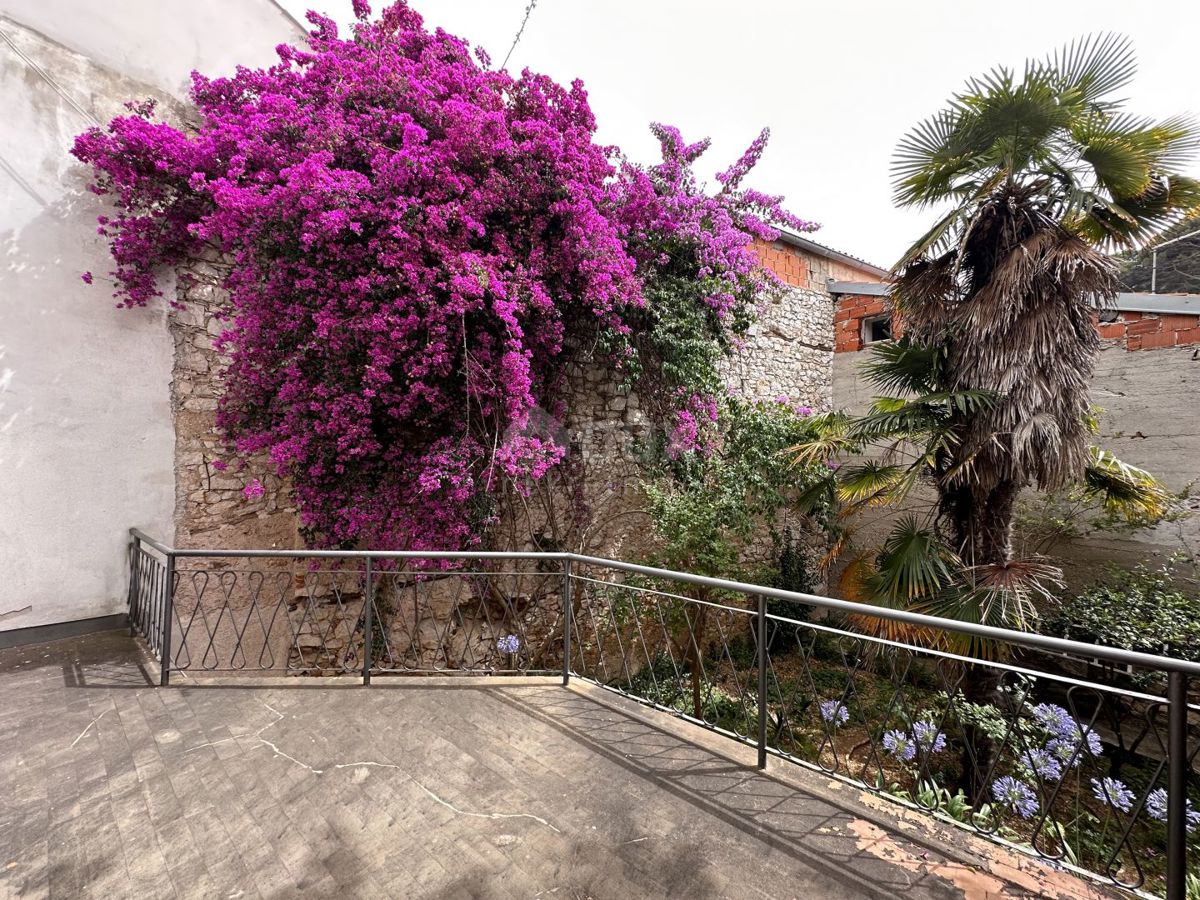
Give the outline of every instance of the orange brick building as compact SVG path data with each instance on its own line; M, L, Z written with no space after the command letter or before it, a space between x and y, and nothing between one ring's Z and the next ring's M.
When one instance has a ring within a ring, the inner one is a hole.
M1097 330L1102 339L1129 351L1200 345L1200 294L1180 294L1120 293L1114 310L1106 310L1095 317ZM836 354L859 351L874 341L891 337L894 327L898 334L900 324L894 323L885 284L842 281L835 281L828 288L835 298L834 327L834 347Z

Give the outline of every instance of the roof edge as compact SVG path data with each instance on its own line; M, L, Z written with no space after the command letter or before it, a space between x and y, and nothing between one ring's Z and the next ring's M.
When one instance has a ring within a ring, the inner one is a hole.
M882 278L889 277L891 273L887 270L856 257L830 248L791 232L777 228L779 235L777 240L806 251L814 255L829 259L863 270Z
M827 291L833 295L853 295L886 296L890 291L890 284L886 283L839 281L830 278L827 282Z
M1116 297L1115 308L1122 311L1168 314L1200 315L1200 294L1164 294L1137 292L1121 292ZM885 283L842 281L828 279L827 290L832 295L887 296L890 292L890 285Z
M1165 294L1134 292L1122 292L1117 295L1116 305L1119 310L1149 312L1200 315L1200 294Z

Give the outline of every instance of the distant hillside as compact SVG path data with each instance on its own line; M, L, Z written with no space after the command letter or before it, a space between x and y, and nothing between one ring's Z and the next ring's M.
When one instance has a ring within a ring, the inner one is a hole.
M1200 234L1158 250L1157 293L1200 293ZM1124 290L1134 292L1149 292L1151 284L1151 251L1146 250L1133 254L1127 254L1119 258L1122 269L1121 279ZM1200 219L1192 219L1167 230L1159 242L1200 230Z

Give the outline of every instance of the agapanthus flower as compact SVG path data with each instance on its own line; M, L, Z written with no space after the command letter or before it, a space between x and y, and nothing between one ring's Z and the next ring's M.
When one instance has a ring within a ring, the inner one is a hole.
M1148 793L1145 804L1145 808L1151 817L1157 821L1165 823L1168 817L1168 795L1166 789L1158 788ZM1188 832L1194 832L1200 824L1200 813L1194 809L1190 800L1186 800L1186 826Z
M1135 798L1134 793L1120 780L1105 776L1102 780L1094 778L1090 779L1094 796L1099 800L1123 812L1129 813Z
M912 725L913 736L917 746L924 752L929 754L938 753L946 748L946 738L944 734L935 724L924 721L918 721Z
M835 728L847 722L849 715L847 707L839 700L830 699L823 701L819 704L820 713L823 720L827 723L831 724Z
M497 650L502 653L510 654L517 653L520 648L520 641L517 635L513 634L509 634L498 639L496 643Z
M1034 718L1048 731L1052 734L1061 737L1075 736L1079 730L1078 724L1066 709L1056 704L1040 703L1031 708Z
M885 749L896 758L905 762L913 760L916 755L916 744L910 735L903 730L895 729L886 732L882 738L882 743Z
M1034 791L1026 784L1011 776L1002 776L994 781L992 787L992 796L998 804L1011 808L1023 818L1029 819L1037 812L1039 805Z
M1102 752L1102 748L1099 736L1094 730L1089 730L1083 736L1082 741L1078 734L1074 737L1055 738L1046 743L1045 750L1066 767L1076 768L1086 756L1099 757Z
M1062 778L1063 770L1063 762L1054 755L1048 748L1031 748L1020 755L1020 763L1045 781L1057 781Z

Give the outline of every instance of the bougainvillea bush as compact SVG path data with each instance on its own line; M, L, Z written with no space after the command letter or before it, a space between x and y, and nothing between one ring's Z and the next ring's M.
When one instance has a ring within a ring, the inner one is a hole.
M706 144L686 144L675 129L656 125L663 162L640 168L594 140L595 122L580 82L567 88L527 70L518 77L492 69L485 53L440 30L431 32L406 3L395 3L374 20L358 1L352 37L341 36L332 20L314 14L306 48L280 46L278 65L218 79L193 74L194 127L183 129L155 120L151 104L130 104L130 113L77 138L73 153L96 171L95 189L117 207L99 226L111 242L117 298L135 307L155 300L155 271L201 253L219 251L228 261L228 329L221 339L231 358L217 420L236 460L265 453L281 473L292 477L308 538L314 545L418 549L464 546L476 542L495 515L493 499L506 480L528 485L560 462L567 448L529 425L538 407L564 416L563 363L581 348L597 348L623 377L651 385L677 428L716 392L715 361L749 319L755 298L768 284L749 245L752 237L771 238L771 224L811 227L786 215L776 199L741 187L762 149L765 133L707 195L691 170Z

